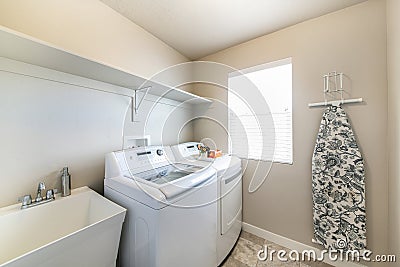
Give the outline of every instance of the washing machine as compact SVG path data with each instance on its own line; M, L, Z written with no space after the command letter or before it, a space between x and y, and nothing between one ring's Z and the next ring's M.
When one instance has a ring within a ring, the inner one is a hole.
M181 163L195 165L203 167L211 167L215 169L217 173L218 195L217 207L218 213L217 223L218 227L217 238L217 265L220 265L232 249L240 235L242 224L242 177L241 160L235 156L225 154L217 158L208 158L204 153L200 153L199 147L204 145L198 142L186 142L171 147L175 160Z
M122 231L118 264L123 267L213 267L217 265L216 244L215 240L217 233L217 178L215 169L189 164L175 162L169 147L151 146L113 152L106 155L104 191L106 197L119 204L127 209L126 219Z

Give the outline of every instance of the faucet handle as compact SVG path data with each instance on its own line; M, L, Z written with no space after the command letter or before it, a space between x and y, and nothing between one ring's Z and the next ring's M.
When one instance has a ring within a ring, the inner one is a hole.
M38 185L37 191L37 195L35 201L38 202L42 201L43 199L42 195L41 194L42 190L45 190L46 189L45 184L44 182L40 182Z
M47 190L46 194L46 198L47 200L50 199L55 199L55 194L59 191L56 189L51 189Z
M20 208L23 208L31 204L32 203L32 199L31 195L25 195L23 196L18 198L18 202L22 202L22 207Z
M42 191L40 190L45 190L46 189L45 184L44 182L39 182L38 187L38 192Z

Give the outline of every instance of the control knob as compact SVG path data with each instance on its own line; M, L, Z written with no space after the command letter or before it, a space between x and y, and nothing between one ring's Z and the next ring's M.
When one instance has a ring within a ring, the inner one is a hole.
M156 153L157 153L158 156L162 156L163 154L163 150L161 149L157 149Z

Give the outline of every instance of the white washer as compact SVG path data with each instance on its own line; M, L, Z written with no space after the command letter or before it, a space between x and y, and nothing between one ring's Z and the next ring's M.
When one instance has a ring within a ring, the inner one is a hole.
M217 265L221 264L234 246L241 232L242 218L242 175L241 162L239 158L231 155L226 155L213 159L202 156L197 146L203 143L193 142L188 142L172 146L171 148L175 158L179 162L205 167L210 166L217 170L218 182L218 216L217 223L218 227L217 240Z
M123 227L120 247L119 264L124 267L184 267L188 266L203 267L213 267L217 265L216 247L217 217L217 184L216 173L214 169L184 164L173 164L172 154L169 147L152 146L130 149L106 154L106 167L104 185L105 196L127 209L126 219Z

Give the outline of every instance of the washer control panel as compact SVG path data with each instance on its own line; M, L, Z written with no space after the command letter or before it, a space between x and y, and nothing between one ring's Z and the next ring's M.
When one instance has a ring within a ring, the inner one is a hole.
M200 152L199 150L199 146L203 146L203 144L198 142L187 142L189 143L180 144L176 146L177 149L180 157L185 158L192 156L198 156Z
M118 162L120 166L123 171L131 170L135 170L135 172L140 172L170 164L170 160L166 155L173 155L169 151L165 151L170 149L169 147L157 146L149 146L145 147L133 148L115 152Z

